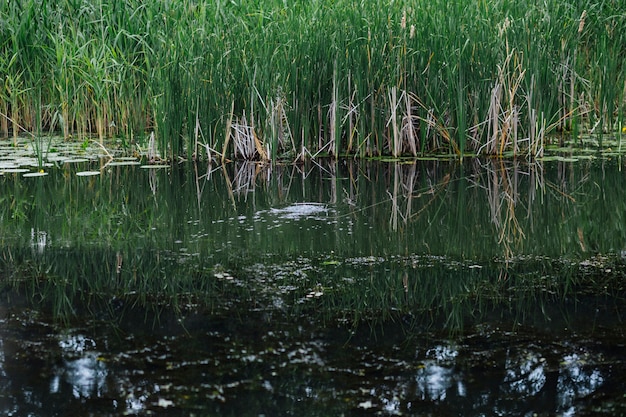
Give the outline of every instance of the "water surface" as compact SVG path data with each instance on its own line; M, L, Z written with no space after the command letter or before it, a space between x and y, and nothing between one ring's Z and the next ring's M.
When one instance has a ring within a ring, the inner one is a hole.
M99 160L56 162L45 177L29 177L6 169L0 179L0 276L2 280L0 335L0 408L6 415L364 415L617 415L624 412L624 274L626 191L622 162L618 159L525 163L510 161L472 160L467 162L421 161L408 163L324 162L285 166L188 164L155 168L121 160L109 165Z

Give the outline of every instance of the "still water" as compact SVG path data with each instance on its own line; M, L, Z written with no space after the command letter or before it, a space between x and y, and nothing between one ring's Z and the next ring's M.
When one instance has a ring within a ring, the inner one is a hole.
M626 249L626 175L621 159L525 163L489 160L384 163L341 161L282 166L186 164L169 167L146 167L131 159L65 161L60 158L44 177L28 177L8 169L0 178L0 412L4 415L62 416L181 415L294 415L303 416L358 415L478 416L489 415L618 415L626 413L625 301Z

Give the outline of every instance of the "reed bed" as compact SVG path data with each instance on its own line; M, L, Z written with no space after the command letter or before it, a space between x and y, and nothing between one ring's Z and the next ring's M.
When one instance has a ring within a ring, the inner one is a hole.
M565 131L574 134L612 134L624 126L626 29L626 3L615 1L554 0L530 1L482 0L470 3L442 1L360 2L317 0L308 2L195 0L141 2L137 0L110 1L98 0L18 0L0 4L0 135L15 138L24 132L61 132L67 140L96 134L100 141L113 136L144 145L153 132L161 156L197 157L202 150L214 157L265 160L295 160L320 155L369 157L378 155L411 156L433 153L467 156L478 154L539 157L552 131Z

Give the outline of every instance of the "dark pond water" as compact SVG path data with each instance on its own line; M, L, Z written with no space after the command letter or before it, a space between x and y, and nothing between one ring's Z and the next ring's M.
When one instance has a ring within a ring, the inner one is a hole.
M421 161L410 163L324 162L284 166L184 164L172 167L143 167L130 160L71 162L58 158L45 177L26 177L8 167L0 179L0 413L13 416L234 415L416 415L420 416L553 415L626 415L625 297L626 253L626 174L620 158L532 163L475 159L467 162Z

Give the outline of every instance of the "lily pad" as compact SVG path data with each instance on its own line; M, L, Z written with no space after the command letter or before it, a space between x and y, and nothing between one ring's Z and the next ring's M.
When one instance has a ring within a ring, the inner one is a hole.
M169 165L163 164L151 164L149 165L141 165L140 168L145 169L154 169L165 168L169 168Z
M31 170L24 168L10 168L2 170L5 173L23 173L28 172Z
M100 171L81 171L76 173L77 176L93 176L100 175Z
M47 176L48 174L48 172L29 172L24 174L23 173L23 177L40 177Z
M115 160L115 161L108 163L107 166L131 166L138 165L142 164L138 161L134 160Z

